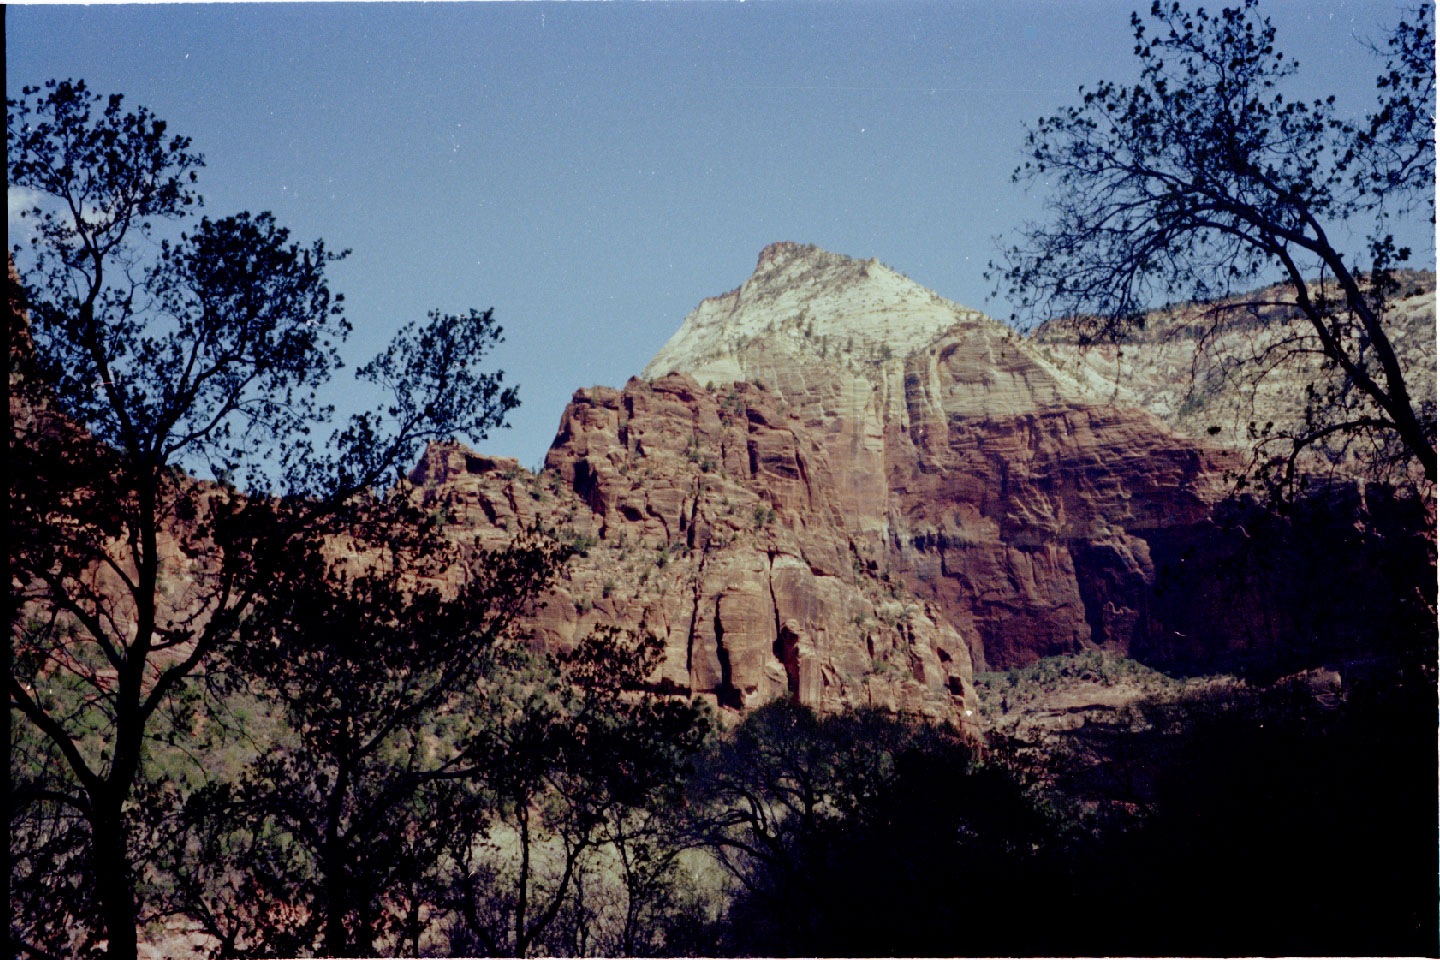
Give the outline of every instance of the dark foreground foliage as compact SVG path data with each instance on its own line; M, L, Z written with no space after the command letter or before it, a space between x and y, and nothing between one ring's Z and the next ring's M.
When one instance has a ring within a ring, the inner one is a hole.
M12 818L12 941L34 954L137 956L136 928L165 912L149 888L165 851L169 814L187 792L172 770L157 769L157 741L204 762L195 706L209 700L255 612L274 602L296 551L318 551L321 540L381 516L408 525L404 498L380 495L428 442L462 434L480 440L517 404L516 393L482 365L502 334L490 311L442 315L403 327L387 349L355 372L382 397L375 408L337 425L317 394L336 369L349 326L325 267L342 258L319 241L302 246L267 213L202 218L196 182L204 159L145 108L127 109L121 96L100 97L78 81L51 81L7 98L7 172L10 185L32 191L30 243L12 248L10 345L12 404L8 513ZM402 697L395 712L404 725L413 719Z
M1403 669L1392 663L1379 683L1356 679L1338 703L1294 681L1262 690L1201 694L1148 703L1131 722L1091 726L1071 736L1072 757L1087 757L1058 792L1071 799L1089 798L1101 814L1096 827L1067 852L1076 905L1071 952L1226 955L1240 953L1292 955L1430 954L1436 949L1436 790L1430 749L1436 714L1432 667ZM1126 920L1097 927L1079 920L1113 914L1123 908Z
M984 756L942 732L870 715L817 719L800 708L780 703L754 715L713 752L699 784L721 808L726 834L711 837L742 883L715 937L715 951L729 955L1333 955L1433 953L1437 940L1435 900L1436 794L1431 749L1435 719L1434 669L1392 660L1381 674L1320 695L1301 681L1155 699L1120 719L1075 730L1039 758L1002 746Z
M1045 880L1046 863L1033 852L1051 846L1055 826L1017 778L1001 765L983 763L973 747L949 730L913 724L878 712L820 718L799 705L779 701L755 713L709 755L694 786L711 808L709 846L739 881L739 890L718 933L716 951L733 955L908 956L992 952L978 947L995 909L1028 902L1036 890L1054 887Z

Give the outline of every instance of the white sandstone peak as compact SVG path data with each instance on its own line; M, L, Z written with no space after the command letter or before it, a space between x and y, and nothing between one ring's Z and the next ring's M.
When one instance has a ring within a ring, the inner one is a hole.
M702 380L746 379L740 355L761 342L770 355L805 355L845 366L860 365L901 357L928 344L938 335L958 324L994 324L979 312L957 305L873 259L859 260L796 243L779 242L762 249L753 275L734 291L702 301L642 373L649 380L678 370Z
M888 405L904 402L894 383L904 378L905 359L947 337L961 345L960 354L947 350L972 397L965 407L979 412L999 407L1068 403L1083 398L1107 404L1123 399L1115 383L1088 369L1062 370L1039 345L975 310L954 303L874 259L858 260L805 244L778 241L761 250L754 273L738 289L702 301L642 372L647 380L682 371L702 383L721 384L760 377L783 392L805 390L821 369L838 372L843 380L867 382L882 392Z

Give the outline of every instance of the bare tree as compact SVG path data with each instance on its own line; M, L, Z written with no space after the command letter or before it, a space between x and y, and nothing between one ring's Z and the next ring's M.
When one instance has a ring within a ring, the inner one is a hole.
M1413 377L1395 348L1397 318L1391 311L1411 251L1395 243L1394 222L1426 213L1434 223L1434 50L1431 7L1423 4L1395 29L1384 48L1376 110L1359 124L1339 117L1332 97L1307 103L1287 98L1282 87L1298 66L1276 46L1274 27L1258 13L1258 0L1214 14L1156 0L1147 22L1132 14L1141 78L1131 86L1107 81L1082 91L1081 103L1040 121L1026 136L1027 159L1014 179L1048 186L1048 220L1030 224L992 272L1020 310L1017 319L1033 324L1064 318L1084 342L1123 341L1143 328L1146 311L1163 303L1190 300L1216 324L1233 323L1240 314L1256 333L1242 364L1258 377L1287 356L1315 356L1324 372L1311 383L1301 425L1278 433L1258 423L1254 432L1261 476L1277 491L1294 482L1296 459L1311 446L1342 441L1368 443L1381 459L1399 457L1416 466L1430 485L1436 480L1435 397L1414 395ZM1335 239L1343 229L1369 232L1365 255L1356 256ZM1234 295L1278 280L1283 296L1266 304Z

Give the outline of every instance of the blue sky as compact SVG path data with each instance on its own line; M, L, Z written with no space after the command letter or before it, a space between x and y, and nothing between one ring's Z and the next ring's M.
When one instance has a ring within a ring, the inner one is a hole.
M9 6L6 10L6 88L71 76L151 108L207 156L201 184L211 215L268 209L302 241L318 237L354 253L332 269L332 287L345 293L356 332L345 354L359 363L381 348L400 324L430 311L494 307L508 338L493 362L520 386L522 408L480 449L539 464L573 390L635 376L700 299L738 286L767 242L793 239L858 257L876 257L953 300L1004 318L1010 305L992 300L982 273L1000 238L1040 212L1040 198L1011 183L1026 124L1075 100L1077 85L1132 76L1130 3L1097 1L647 4L230 4L107 6ZM1383 41L1401 6L1377 0L1289 0L1263 4L1279 29L1280 46L1302 63L1302 91L1336 93L1342 110L1359 114L1371 103L1378 64L1359 43Z

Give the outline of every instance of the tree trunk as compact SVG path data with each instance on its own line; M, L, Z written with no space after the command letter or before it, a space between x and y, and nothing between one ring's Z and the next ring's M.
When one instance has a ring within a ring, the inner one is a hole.
M135 960L138 952L138 938L135 895L122 816L118 802L106 805L112 808L98 813L91 821L94 862L94 877L102 921L108 941L108 956L114 960Z
M526 932L530 859L530 841L528 819L528 804L517 804L517 813L520 829L521 863L514 928L514 956L524 958L528 951L529 944Z
M326 800L325 827L319 855L325 914L322 948L327 955L335 957L347 957L355 955L346 926L346 920L351 892L349 888L347 842L341 831L341 818L353 771L348 759L350 755L348 751L341 751L343 759L339 762L334 783Z
M334 957L349 957L354 955L347 933L345 918L347 910L347 898L344 879L344 868L342 864L335 862L333 857L326 857L324 886L326 911L323 941L323 950L326 955Z

